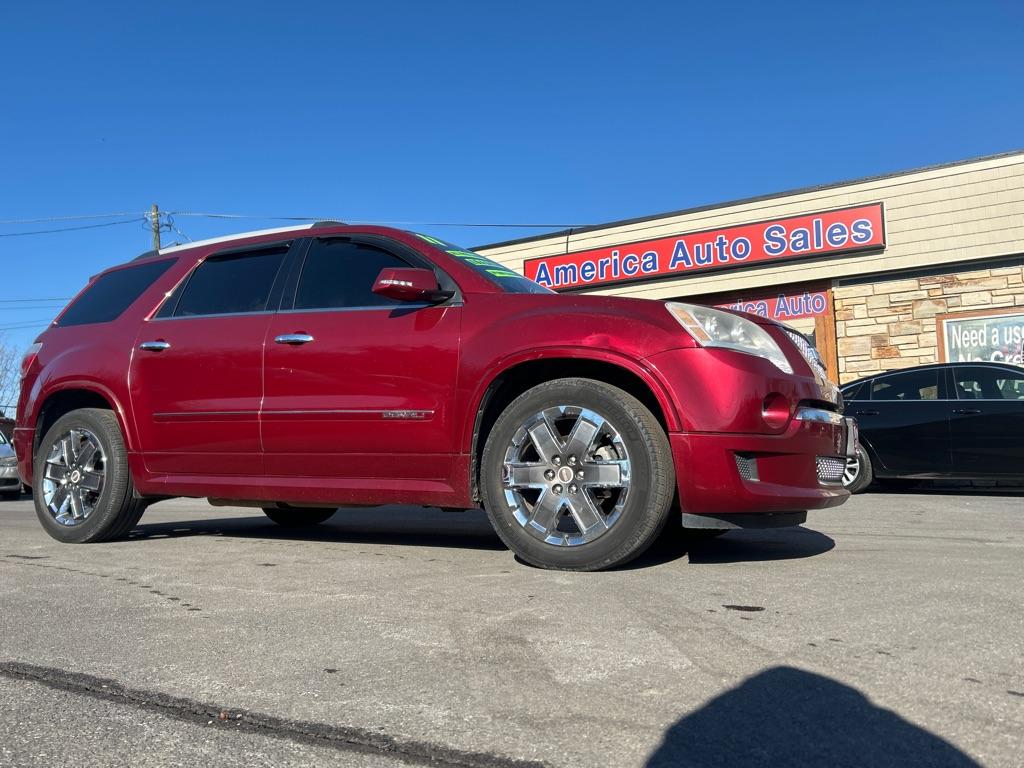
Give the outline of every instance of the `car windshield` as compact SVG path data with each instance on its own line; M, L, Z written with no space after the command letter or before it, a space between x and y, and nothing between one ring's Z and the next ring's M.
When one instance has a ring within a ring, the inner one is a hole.
M554 292L492 260L473 252L434 237L417 233L417 236L474 269L506 292L511 293L548 294Z

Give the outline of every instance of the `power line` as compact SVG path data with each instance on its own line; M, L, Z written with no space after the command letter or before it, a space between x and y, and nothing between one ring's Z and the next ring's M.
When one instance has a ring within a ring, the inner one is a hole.
M70 297L50 297L46 298L38 298L0 299L0 304L13 303L32 303L55 302L66 302L70 300Z
M7 330L13 330L24 329L48 325L53 321L53 317L30 321L26 321L16 324L0 326L0 331Z
M1 225L82 220L117 217L132 217L124 220L84 225L7 233L0 233L0 237L17 237L93 229L131 223L140 222L155 230L172 231L191 242L190 238L174 225L173 216L180 216L235 220L292 221L300 222L334 220L342 220L346 218L328 215L318 216L285 216L192 211L175 211L145 212L117 212L106 214L92 214L44 217L32 219L12 219L0 220ZM515 229L562 229L586 227L587 224L546 223L468 222L417 221L403 220L356 220L349 219L348 223L379 226L478 228Z
M112 213L57 216L35 218L17 219L4 219L0 220L0 225L19 224L28 224L52 222L109 218L126 217L131 216L136 217L145 215L145 212L112 212Z
M61 232L91 229L113 226L117 225L133 223L137 221L145 221L144 217L142 218L88 225L41 230L37 230L9 233L0 233L0 237L12 237L34 235Z
M587 224L542 223L508 223L454 222L389 220L358 220L347 219L348 222L369 225L435 226L442 227L493 228L572 228L591 226ZM283 216L248 214L183 211L182 211L169 211L170 215L212 218L217 219L244 219L290 221L308 221L345 220L345 217L327 215L321 216Z

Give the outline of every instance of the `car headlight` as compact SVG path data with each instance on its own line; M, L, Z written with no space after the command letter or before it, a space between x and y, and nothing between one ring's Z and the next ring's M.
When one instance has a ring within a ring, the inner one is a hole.
M792 374L793 369L779 346L766 331L753 322L734 314L702 306L667 301L666 308L701 346L726 348L761 357L768 360L785 373Z

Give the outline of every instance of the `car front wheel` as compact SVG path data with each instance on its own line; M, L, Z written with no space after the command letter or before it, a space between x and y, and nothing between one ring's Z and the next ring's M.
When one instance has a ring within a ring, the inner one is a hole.
M626 563L643 552L656 538L666 522L674 494L675 474L667 435L652 413L639 400L611 385L589 379L565 378L538 385L515 399L498 418L488 437L481 460L480 481L486 514L503 542L524 561L543 568L586 571L599 570Z

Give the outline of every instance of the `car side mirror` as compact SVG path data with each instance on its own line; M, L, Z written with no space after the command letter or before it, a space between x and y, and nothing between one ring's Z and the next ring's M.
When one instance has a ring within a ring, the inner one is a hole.
M436 275L431 270L423 268L383 268L377 277L372 288L373 293L401 301L413 302L418 301L437 302L445 300L452 295L450 291L443 291L439 286Z

